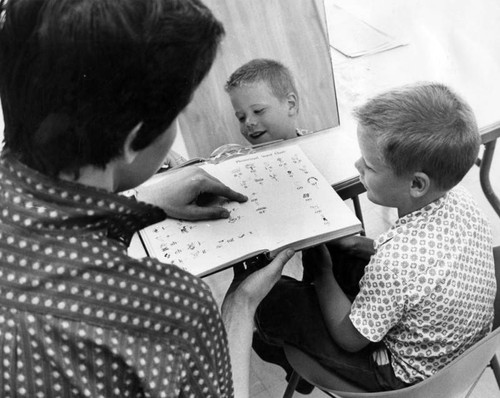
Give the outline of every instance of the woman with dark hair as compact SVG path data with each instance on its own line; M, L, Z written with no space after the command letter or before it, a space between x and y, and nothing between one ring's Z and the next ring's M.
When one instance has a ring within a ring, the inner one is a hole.
M146 203L117 194L140 185L160 168L175 137L174 119L187 104L211 66L225 30L199 0L11 0L2 2L0 37L0 92L5 120L5 146L0 158L0 347L3 354L1 363L0 396L78 397L176 396L225 397L247 395L250 343L255 307L273 284L291 253L282 253L270 266L253 274L231 290L224 303L222 317L206 284L172 265L165 265L149 258L138 260L128 257L126 249L134 232L167 216L189 219L228 217L224 208L198 206L196 199L201 194L223 195L232 200L247 200L197 168L186 168L170 174L158 203Z

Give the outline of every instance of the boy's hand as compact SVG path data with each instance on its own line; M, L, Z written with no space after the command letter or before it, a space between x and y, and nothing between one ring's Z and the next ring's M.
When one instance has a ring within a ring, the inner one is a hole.
M350 255L358 257L364 259L369 260L371 256L375 253L374 246L374 242L372 239L365 237L355 235L357 236L350 236L338 239L327 243L327 246L336 250L343 251Z
M323 244L318 246L307 249L302 252L302 259L303 265L305 272L312 274L314 280L320 278L327 273L332 273L332 261L328 250L326 246Z
M192 166L178 169L163 173L157 177L137 188L137 199L156 205L164 209L169 217L188 220L195 220L225 218L229 217L229 213L224 207L220 206L220 201L210 200L222 197L230 201L245 202L247 197L229 188L217 179L198 167Z

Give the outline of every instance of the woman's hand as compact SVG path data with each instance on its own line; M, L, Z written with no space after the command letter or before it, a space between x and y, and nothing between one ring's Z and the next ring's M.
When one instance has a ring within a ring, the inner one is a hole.
M157 175L149 181L137 188L137 199L163 208L169 217L187 220L196 220L225 218L229 217L229 212L221 204L228 201L246 202L247 197L231 189L199 167L191 166L173 170Z
M247 306L250 312L254 312L262 300L269 292L280 277L284 266L294 256L294 251L289 249L279 253L269 264L263 266L259 265L255 268L250 266L246 269L235 270L235 276L229 288L223 303L223 314L225 308L230 305L238 304Z
M293 250L287 250L280 253L268 264L261 268L255 269L251 266L241 272L235 273L235 277L224 299L222 306L222 318L227 331L234 385L234 397L245 398L249 396L249 383L251 348L254 325L254 317L256 308L278 280L285 265L293 256Z

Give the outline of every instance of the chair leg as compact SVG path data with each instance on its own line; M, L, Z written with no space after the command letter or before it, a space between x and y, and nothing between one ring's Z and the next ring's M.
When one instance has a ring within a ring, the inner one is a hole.
M489 175L493 156L495 149L496 141L494 140L485 144L485 147L481 161L480 168L480 183L484 194L491 205L498 215L500 216L500 199L495 193L491 184L490 177Z
M465 394L464 398L469 398L475 389L475 388L479 382L484 373L486 369L487 368L485 368L470 387L469 388L466 395Z
M491 368L494 374L496 380L499 387L500 389L500 364L497 355L495 354L491 360L490 363ZM469 398L484 373L486 369L486 367L470 388L467 394L464 398Z
M284 394L282 398L292 398L296 388L301 378L299 374L295 371L293 371Z

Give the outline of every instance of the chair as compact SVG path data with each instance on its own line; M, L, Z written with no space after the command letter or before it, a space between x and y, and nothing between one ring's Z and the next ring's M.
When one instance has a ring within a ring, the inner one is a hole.
M500 294L497 293L495 301L495 312L493 330L490 334L470 348L449 364L431 377L417 384L398 390L379 392L367 392L322 366L314 359L293 346L285 346L285 353L287 358L294 370L283 397L288 398L293 396L297 383L302 378L314 385L331 397L346 398L431 398L435 397L444 398L468 397L473 390L489 363L500 389L500 363L496 352L500 347ZM494 248L494 252L497 286L497 291L500 291L500 246Z

